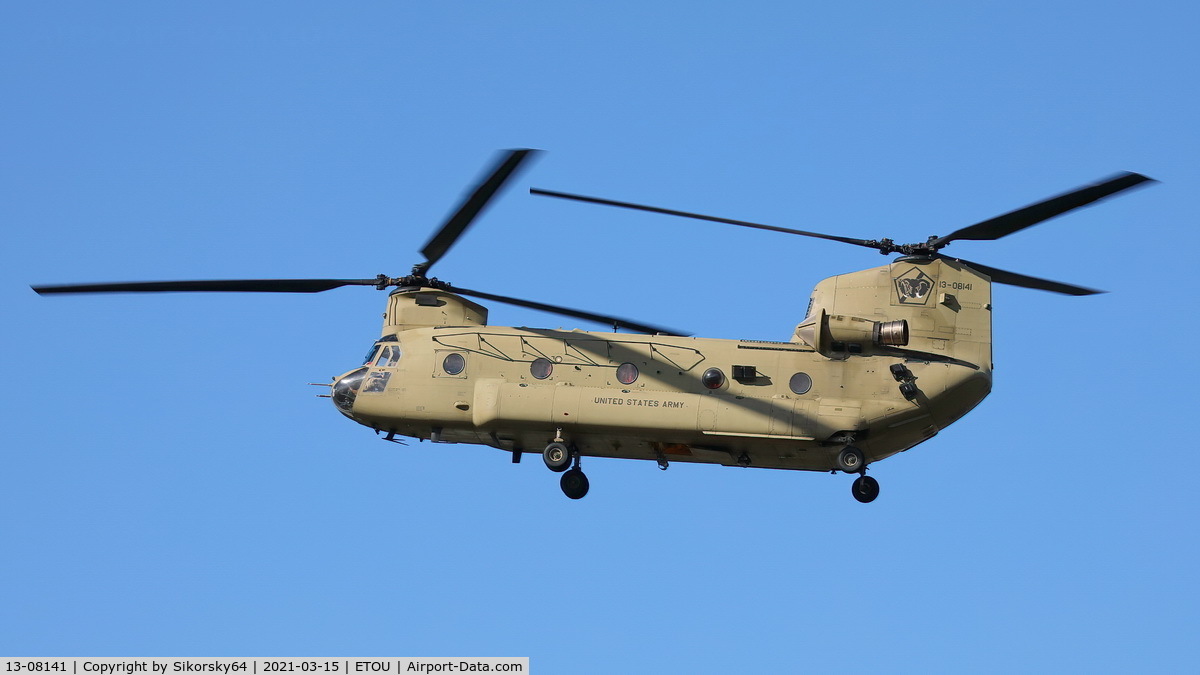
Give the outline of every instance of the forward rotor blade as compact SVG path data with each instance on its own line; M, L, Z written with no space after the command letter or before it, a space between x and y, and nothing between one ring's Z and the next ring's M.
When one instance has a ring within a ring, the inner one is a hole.
M1156 181L1140 174L1125 172L1111 178L1025 207L991 219L965 227L931 242L933 248L940 248L953 240L995 240L1044 221L1144 183Z
M33 290L40 294L106 293L173 292L266 292L289 293L315 293L350 285L378 285L379 279L268 279L264 280L209 280L109 283L32 286Z
M466 198L456 211L431 238L420 252L427 259L423 266L423 272L427 272L429 268L439 261L487 205L495 194L514 173L526 158L537 151L528 149L511 150L501 159L488 177L477 186L471 195Z
M542 311L590 321L611 326L617 326L648 334L659 334L677 336L688 336L686 334L667 329L625 319L580 310L477 291L454 286L449 289L450 292Z
M875 249L879 248L878 242L861 239L810 232L751 222L705 215L631 203L535 188L530 188L530 194L546 196L657 213L759 229L837 241Z
M938 257L955 261L966 265L989 276L993 282L1034 289L1050 291L1075 296L1079 296L1105 293L1106 291L1092 289L1030 276L999 269L963 259L940 255Z

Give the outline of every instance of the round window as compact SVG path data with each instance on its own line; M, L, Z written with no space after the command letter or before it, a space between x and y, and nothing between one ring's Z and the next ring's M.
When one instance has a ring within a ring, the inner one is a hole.
M550 360L540 357L531 362L530 369L532 376L540 380L548 378L552 374L553 368L553 364Z
M632 384L638 377L639 373L638 369L634 364L626 362L617 367L616 376L619 382L626 385Z
M795 393L801 395L810 391L812 387L812 378L807 374L802 372L798 372L791 377L789 383L790 389Z
M463 355L458 353L451 353L444 358L442 366L445 372L450 375L457 375L463 372L465 368L465 359Z
M701 381L704 386L709 389L719 389L725 382L725 377L722 371L717 368L710 368L702 374Z

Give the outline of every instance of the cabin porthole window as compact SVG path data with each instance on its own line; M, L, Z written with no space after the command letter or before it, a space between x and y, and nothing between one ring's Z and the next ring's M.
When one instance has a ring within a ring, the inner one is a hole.
M623 384L628 385L633 383L638 378L639 372L638 368L632 363L627 362L622 364L617 368L616 375L618 381Z
M718 368L709 368L702 374L701 381L704 386L708 389L713 390L720 388L726 381L723 372Z
M444 371L449 375L457 375L463 372L465 368L465 358L462 354L456 353L450 353L444 359L442 365Z
M550 360L540 357L531 362L530 368L531 375L535 378L541 380L548 378L553 373L553 364Z
M802 395L808 393L812 387L812 380L810 376L803 372L798 372L791 377L789 381L789 386L792 392L798 395Z

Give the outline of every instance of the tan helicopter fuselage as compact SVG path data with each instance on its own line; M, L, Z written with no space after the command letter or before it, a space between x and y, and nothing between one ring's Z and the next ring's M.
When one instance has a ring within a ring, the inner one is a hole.
M450 292L427 289L399 289L390 295L382 334L364 366L335 380L332 398L344 415L379 432L433 441L483 444L507 450L539 452L559 438L583 455L823 471L834 470L837 452L853 444L871 463L915 446L971 410L989 393L991 385L991 281L984 275L947 259L901 258L889 265L825 279L813 291L807 316L788 342L773 342L487 326L487 309Z

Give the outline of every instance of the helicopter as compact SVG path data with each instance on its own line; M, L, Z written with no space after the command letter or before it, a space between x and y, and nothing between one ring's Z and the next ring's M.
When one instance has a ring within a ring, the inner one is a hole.
M992 390L991 284L999 283L1078 296L1103 292L1007 271L941 253L952 241L998 239L1150 181L1145 175L1127 172L913 245L838 236L536 188L532 194L836 241L898 255L889 264L820 280L809 298L808 310L791 335L779 341L702 338L634 320L455 286L429 274L536 150L507 150L421 249L422 259L405 276L358 279L251 279L104 283L32 286L38 294L145 292L252 292L315 293L352 285L389 290L380 338L373 341L363 361L324 385L337 412L392 442L399 436L437 443L480 444L509 452L515 464L528 452L538 452L568 498L582 499L591 487L581 467L584 456L650 460L666 471L671 461L852 474L851 495L862 504L875 501L881 489L867 467L928 440L976 407ZM470 298L524 307L613 326L609 332L488 325L488 309Z

